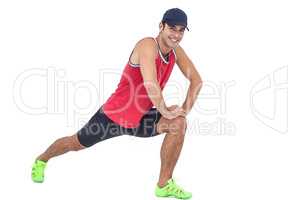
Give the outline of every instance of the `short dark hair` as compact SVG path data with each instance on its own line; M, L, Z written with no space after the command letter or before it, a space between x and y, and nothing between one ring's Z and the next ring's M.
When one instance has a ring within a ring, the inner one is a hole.
M166 23L165 21L161 21L163 28L164 30Z
M163 25L163 29L164 29L166 24L170 27L174 27L171 25L170 25L165 21L161 21L162 25Z

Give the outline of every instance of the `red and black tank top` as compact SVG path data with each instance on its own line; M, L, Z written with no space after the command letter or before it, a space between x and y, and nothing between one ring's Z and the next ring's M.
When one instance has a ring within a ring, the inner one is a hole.
M117 87L113 94L107 99L102 108L105 114L113 121L123 127L128 128L134 128L138 126L141 119L145 113L151 109L153 105L148 95L144 86L143 78L140 71L140 66L137 64L133 64L128 61L122 73L122 75ZM177 58L173 49L168 53L168 59L164 58L159 48L157 41L154 39L156 41L158 48L158 53L155 60L157 75L158 82L162 91L170 76Z

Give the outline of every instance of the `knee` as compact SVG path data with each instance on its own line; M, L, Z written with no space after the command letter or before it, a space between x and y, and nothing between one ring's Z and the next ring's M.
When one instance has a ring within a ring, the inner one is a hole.
M172 132L176 134L185 135L185 134L187 127L187 122L185 117L178 117L174 119L173 119L171 123L169 128L170 130L170 132Z
M84 148L80 143L78 139L76 134L68 137L67 138L68 142L67 143L68 147L70 150L71 151L78 151Z

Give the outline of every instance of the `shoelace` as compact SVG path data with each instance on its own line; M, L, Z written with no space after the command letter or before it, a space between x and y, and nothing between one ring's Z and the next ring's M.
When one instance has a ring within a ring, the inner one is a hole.
M167 191L172 192L173 192L179 196L183 195L185 191L174 182L174 180L173 180L170 186L166 188Z
M40 174L40 170L37 170L43 166L39 164L36 164L33 168L32 173L34 176Z
M36 166L34 166L32 170L32 174L34 177L37 173Z
M176 189L175 192L175 193L179 195L183 195L185 191L180 187L174 183L174 184L176 188L174 189Z

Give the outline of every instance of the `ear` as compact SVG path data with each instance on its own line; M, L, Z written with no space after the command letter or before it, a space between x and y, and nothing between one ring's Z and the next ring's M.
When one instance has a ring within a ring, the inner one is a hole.
M160 33L163 29L163 25L162 22L160 22L159 27L159 28Z

